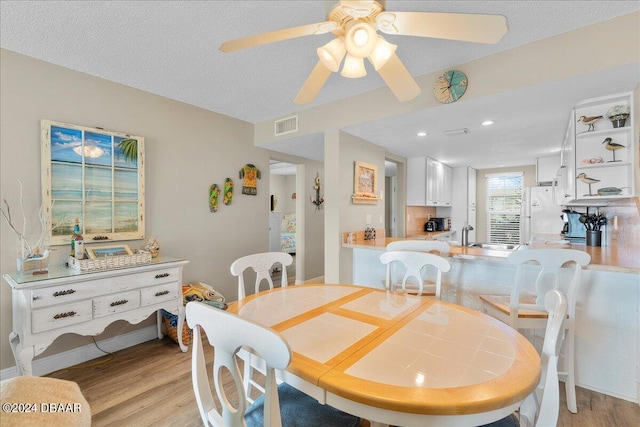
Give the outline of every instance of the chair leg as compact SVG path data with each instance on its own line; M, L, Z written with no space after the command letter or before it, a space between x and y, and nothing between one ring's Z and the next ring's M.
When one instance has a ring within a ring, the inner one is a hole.
M246 397L250 404L253 403L253 399L251 399L251 385L250 381L253 374L253 370L251 364L251 354L247 351L248 355L245 361L244 359L243 376L243 384L245 392Z
M574 355L575 341L575 337L573 329L569 329L566 336L564 354L564 362L566 373L566 378L565 383L567 406L571 413L577 413L577 405L575 385L575 359Z

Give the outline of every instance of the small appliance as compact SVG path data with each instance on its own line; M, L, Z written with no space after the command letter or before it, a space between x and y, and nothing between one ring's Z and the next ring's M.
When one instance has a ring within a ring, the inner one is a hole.
M426 232L431 232L436 231L436 225L435 221L431 220L430 220L425 223L424 230Z
M432 221L434 221L436 225L436 227L435 231L446 231L450 230L450 218L448 217L443 217L441 218L432 218Z

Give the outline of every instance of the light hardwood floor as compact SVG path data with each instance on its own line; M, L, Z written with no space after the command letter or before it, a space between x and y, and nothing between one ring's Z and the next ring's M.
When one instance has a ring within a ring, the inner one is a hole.
M114 353L111 360L109 355L102 359L107 362L92 366L58 371L48 376L77 382L91 407L93 426L202 426L193 394L191 379L191 352L182 353L170 338L166 337L162 340L154 340ZM577 389L578 414L570 414L566 408L564 390L561 383L561 409L558 427L634 427L640 424L640 407L636 404L580 388ZM102 362L98 359L89 363Z

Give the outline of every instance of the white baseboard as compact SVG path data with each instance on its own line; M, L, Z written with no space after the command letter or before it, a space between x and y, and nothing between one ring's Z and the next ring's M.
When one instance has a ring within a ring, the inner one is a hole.
M40 376L65 368L89 361L106 355L97 348L95 344L92 343L87 345L39 359L35 359L32 364L33 375ZM98 341L100 348L108 352L114 352L158 338L156 324L139 329L110 338ZM19 375L16 366L0 370L0 380L10 379Z

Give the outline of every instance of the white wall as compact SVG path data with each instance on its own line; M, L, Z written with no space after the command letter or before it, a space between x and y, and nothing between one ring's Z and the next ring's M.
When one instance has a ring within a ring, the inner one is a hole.
M277 199L277 203L274 211L283 213L284 214L296 212L296 201L290 197L291 195L296 192L296 179L295 175L291 175L287 176L283 175L273 175L272 173L270 180L270 194L276 195Z
M5 50L0 50L0 160L1 196L12 205L14 216L18 209L17 177L24 182L24 201L30 227L28 233L32 237L40 232L30 226L36 225L41 196L40 183L40 119L49 119L145 136L146 150L146 231L148 236L157 236L163 254L190 260L184 271L184 281L203 281L215 287L230 300L236 300L236 281L229 272L229 265L237 258L246 254L268 250L269 174L269 158L273 153L254 146L252 124L24 56ZM3 282L0 291L0 370L15 365L8 342L12 319L10 286ZM208 188L213 183L222 184L227 176L237 184L232 206L221 205L217 213L210 213L208 207ZM8 226L1 220L0 270L2 274L15 270L15 240ZM257 196L242 195L238 171L247 163L254 163L262 172ZM66 335L56 340L42 357L92 343L91 337ZM152 318L138 325L118 322L108 327L98 340L150 325ZM323 242L314 235L314 227L324 233L321 216L310 210L308 216L320 221L320 226L313 225L311 234L319 249L309 250L313 254L323 251ZM57 247L51 263L62 264L68 254L66 247ZM314 260L320 267L308 268L315 274L323 269L322 258ZM310 161L313 177L322 164ZM143 241L129 241L129 247L142 247ZM309 175L307 187L314 179Z
M374 204L353 204L352 199L354 188L355 161L361 161L376 165L378 170L378 190L384 194L385 188L384 176L385 152L382 148L345 132L337 131L327 131L325 135L325 170L338 171L327 175L326 185L325 250L325 282L330 283L350 283L352 278L352 250L341 248L341 236L343 232L363 230L367 226L366 216L371 215L372 222L368 225L377 228L384 228L384 204L381 200Z

